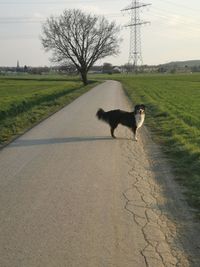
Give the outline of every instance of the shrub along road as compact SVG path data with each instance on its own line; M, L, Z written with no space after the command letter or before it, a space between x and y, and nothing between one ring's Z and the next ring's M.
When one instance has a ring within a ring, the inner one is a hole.
M198 257L199 253L198 234L198 226L192 219L192 214L184 201L179 189L174 182L169 168L158 147L152 142L148 132L144 127L140 130L138 142L134 142L130 130L120 126L116 131L117 140L111 139L108 126L94 117L99 106L106 110L116 108L130 110L130 104L124 94L119 82L107 81L77 99L72 103L35 127L0 151L0 254L0 266L38 266L103 267L101 266L129 267L199 266Z

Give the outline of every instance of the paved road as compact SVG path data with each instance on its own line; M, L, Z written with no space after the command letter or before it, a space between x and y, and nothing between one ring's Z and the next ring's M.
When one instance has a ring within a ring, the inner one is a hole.
M121 138L114 140L110 138L108 126L94 117L99 106L106 109L116 108L131 109L119 83L112 81L108 81L98 86L43 122L9 145L0 152L0 266L5 267L101 267L136 267L189 266L187 258L181 246L174 246L174 240L176 233L176 227L165 216L160 209L158 203L159 188L150 169L149 161L144 151L142 141L136 142L130 140L132 134L126 129L120 126L115 133Z

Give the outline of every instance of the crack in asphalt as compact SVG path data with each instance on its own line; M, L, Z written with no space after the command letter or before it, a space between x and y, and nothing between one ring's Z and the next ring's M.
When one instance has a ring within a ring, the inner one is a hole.
M132 181L131 185L122 193L125 200L124 209L131 214L134 222L140 229L144 240L146 244L140 251L141 256L142 256L147 267L169 267L173 266L180 267L186 267L190 265L181 245L178 240L176 225L168 218L168 214L162 206L165 206L164 198L161 203L160 197L162 200L162 193L161 189L157 183L147 157L142 146L142 142L136 142L130 141L123 143L123 156L125 159L126 163L129 167L127 174L128 178Z

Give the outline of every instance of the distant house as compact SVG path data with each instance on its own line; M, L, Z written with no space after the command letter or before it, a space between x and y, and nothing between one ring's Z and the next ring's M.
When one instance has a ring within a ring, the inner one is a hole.
M120 67L117 66L113 67L113 71L112 69L113 73L121 73L122 71Z

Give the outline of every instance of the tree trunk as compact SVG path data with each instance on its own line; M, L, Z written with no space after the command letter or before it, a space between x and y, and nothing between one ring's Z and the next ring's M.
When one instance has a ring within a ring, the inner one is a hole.
M84 71L79 72L81 73L81 77L84 85L87 85L88 84L87 75L87 71L84 70Z

